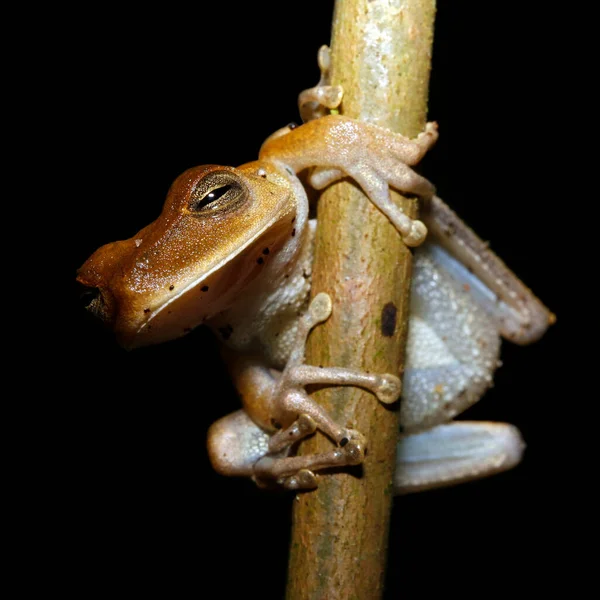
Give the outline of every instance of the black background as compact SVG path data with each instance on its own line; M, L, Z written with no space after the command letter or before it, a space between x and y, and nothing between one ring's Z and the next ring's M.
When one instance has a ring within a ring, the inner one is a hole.
M84 598L92 592L200 596L215 585L224 598L258 593L264 598L283 598L293 495L261 493L250 482L223 478L212 472L205 449L206 430L213 421L239 407L210 333L199 329L180 341L126 353L78 306L75 269L101 244L130 236L157 216L171 181L186 168L205 163L237 165L255 158L262 139L280 126L297 119L296 93L317 82L316 51L328 40L333 2L312 0L299 6L217 3L194 9L175 5L132 12L102 8L73 14L56 31L50 55L40 57L52 78L52 134L59 142L63 254L56 272L62 311L48 339L67 343L47 388L61 395L43 408L55 434L41 462L48 478L40 493L41 552L57 559L51 575L53 585ZM462 487L394 500L385 598L409 598L444 592L479 598L488 591L539 591L557 543L556 525L551 526L557 473L563 471L554 418L566 396L560 364L565 294L556 279L561 258L557 236L565 226L563 217L549 208L547 180L551 170L534 159L546 142L546 110L542 90L548 69L543 42L533 33L543 26L534 10L508 13L489 2L439 2L431 81L429 116L440 124L440 141L421 166L441 194L556 314L559 321L539 344L524 348L504 344L495 388L464 417L512 422L520 428L529 446L521 466L509 473Z

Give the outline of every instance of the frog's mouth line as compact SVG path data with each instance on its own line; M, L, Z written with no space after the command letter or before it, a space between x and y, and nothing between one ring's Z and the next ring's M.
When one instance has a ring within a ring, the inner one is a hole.
M217 263L208 271L202 274L202 276L189 284L151 313L147 319L136 331L135 336L142 334L144 329L151 324L152 320L171 304L180 298L200 284L213 274L218 271L238 256L247 248L258 239L278 221L280 217L274 217L264 225L255 235L250 238L233 253Z

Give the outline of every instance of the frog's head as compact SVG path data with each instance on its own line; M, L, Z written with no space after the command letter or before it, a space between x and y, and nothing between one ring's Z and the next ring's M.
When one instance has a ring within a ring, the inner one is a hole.
M293 234L296 208L290 184L271 165L255 162L236 168L210 165L192 168L180 175L172 185L160 217L128 240L113 242L98 249L78 271L78 281L88 287L89 308L114 330L121 345L130 348L161 342L178 337L230 306L249 284L257 278Z

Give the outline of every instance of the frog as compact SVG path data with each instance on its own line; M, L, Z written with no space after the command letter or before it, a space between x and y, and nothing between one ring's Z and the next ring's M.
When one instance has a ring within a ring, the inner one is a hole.
M400 412L402 432L398 447L395 492L404 494L467 481L509 469L519 463L525 446L518 429L510 424L454 420L490 388L499 361L500 337L525 345L541 337L554 316L437 194L434 185L414 169L439 137L437 124L430 121L415 139L336 113L344 92L339 86L331 86L328 48L322 47L318 56L321 78L317 86L299 94L303 125L289 124L268 137L259 150L258 159L239 166L202 165L186 170L172 184L160 216L129 239L109 243L96 250L78 270L77 279L87 290L87 308L114 331L118 342L127 350L176 339L205 324L219 337L225 360L243 407L217 421L208 430L207 449L213 467L222 475L248 477L261 486L307 491L316 487L320 470L362 464L368 443L362 433L337 422L305 391L308 385L350 385L367 389L380 403L395 404L402 393ZM343 177L353 179L414 251L406 366L401 379L395 373L373 373L337 366L317 366L305 364L305 347L310 332L330 317L333 304L327 291L310 290L316 220L310 217L308 195L299 174L307 174L307 183L319 191ZM297 447L318 429L332 441L331 451L298 456ZM420 198L420 219L412 219L391 200L389 188Z

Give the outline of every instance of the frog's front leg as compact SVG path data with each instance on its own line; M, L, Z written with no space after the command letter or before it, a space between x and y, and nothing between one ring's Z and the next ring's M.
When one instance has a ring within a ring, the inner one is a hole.
M417 246L425 240L427 229L422 222L410 218L390 199L389 186L409 194L414 194L427 199L432 197L435 190L433 185L410 167L419 162L438 137L437 124L428 123L424 132L414 139L409 139L401 135L368 123L364 123L339 115L329 115L270 137L263 145L260 152L260 159L271 162L296 173L306 168L316 166L320 168L321 178L326 181L342 172L351 177L361 186L369 198L388 218L399 231L407 245Z
M251 462L253 476L259 482L271 479L289 488L309 488L317 485L311 471L336 466L354 465L363 462L366 442L360 433L336 423L323 408L310 398L303 387L309 384L347 385L363 387L375 393L381 402L394 403L400 395L400 380L392 374L373 374L351 369L333 367L323 368L303 365L306 340L311 329L328 318L331 312L331 298L322 292L313 299L306 314L300 318L295 343L286 367L279 376L257 365L234 366L232 372L247 412L263 428L253 428L240 416L230 416L217 422L211 429L209 436L209 454L216 470L231 475L247 475ZM329 452L303 456L287 456L290 446L318 429L331 438L339 446ZM258 431L275 430L268 442L265 452L264 439ZM238 440L251 440L241 444Z

